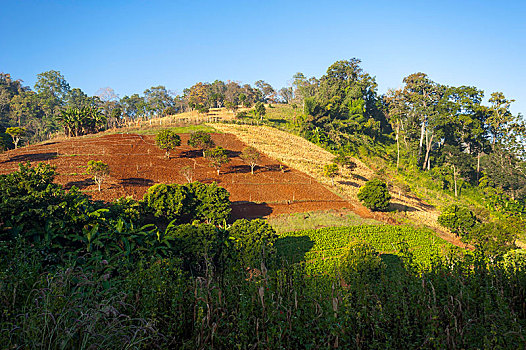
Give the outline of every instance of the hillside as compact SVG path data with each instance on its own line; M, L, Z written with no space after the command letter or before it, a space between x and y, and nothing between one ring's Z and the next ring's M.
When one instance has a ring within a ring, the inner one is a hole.
M310 176L295 169L285 166L280 168L281 163L268 156L263 156L255 170L255 174L251 176L249 166L238 157L246 145L230 133L214 133L212 137L215 143L230 151L231 162L223 167L219 176L202 156L202 152L187 146L189 133L181 133L182 146L172 153L170 159L164 158L164 152L154 145L154 135L122 134L101 135L53 141L12 150L3 154L0 163L0 173L5 174L17 170L20 162L42 162L57 166L58 175L55 180L67 188L74 186L91 195L93 199L109 201L121 197L129 196L140 200L149 186L158 183L186 183L187 179L179 172L182 167L191 166L193 170L193 180L207 183L216 182L230 192L230 198L233 203L234 217L244 217L248 218L325 209L353 208L352 204L326 189ZM108 164L111 170L109 179L103 186L103 192L97 192L97 184L85 173L88 160L100 160Z

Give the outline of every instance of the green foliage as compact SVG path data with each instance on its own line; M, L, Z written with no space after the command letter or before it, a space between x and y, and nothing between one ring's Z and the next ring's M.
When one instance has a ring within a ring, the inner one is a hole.
M203 131L196 131L191 133L188 143L191 147L198 148L202 149L203 153L203 157L205 157L205 152L210 149L216 146L215 145L215 144L211 137L212 136L208 133Z
M263 103L259 101L254 105L254 113L256 117L260 117L261 120L266 113L266 109Z
M227 230L234 241L234 247L237 251L238 257L243 267L260 268L263 264L270 265L272 259L275 257L276 251L274 244L278 237L272 227L263 220L259 219L250 221L245 219L235 221L233 225Z
M438 218L438 223L444 227L448 228L452 232L458 235L463 236L467 235L477 224L477 220L475 216L472 211L465 207L454 204L446 207Z
M157 217L164 218L169 221L186 222L191 218L193 202L193 196L186 186L174 184L157 184L150 187L145 194L143 199L147 208Z
M205 151L205 156L209 161L211 166L215 168L217 172L218 175L220 175L220 170L222 166L222 165L226 164L230 162L230 159L227 152L224 148L218 146L218 147L213 148Z
M14 145L15 145L15 149L17 149L19 141L26 133L26 129L21 127L8 127L6 130L6 134L8 134L12 137Z
M83 135L100 131L104 126L107 120L106 116L103 115L99 109L92 106L84 106L80 107L69 107L61 111L58 117L58 119L64 128L67 137Z
M97 184L98 186L98 190L101 191L101 186L102 184L109 175L110 173L110 169L108 164L101 162L103 161L98 161L90 160L87 165L87 171L86 169L87 174L93 175L94 180Z
M350 157L343 155L345 154L339 153L333 160L333 162L351 171L356 170L357 166L356 162L352 161Z
M324 176L329 177L331 180L332 185L334 185L334 177L336 177L339 173L339 169L337 164L333 163L331 164L326 164L323 168L323 172Z
M385 267L379 254L371 245L363 242L356 242L350 245L348 253L344 257L340 269L342 277L349 283L355 278L360 278L361 280L369 282L379 277Z
M220 224L229 219L231 210L228 191L214 183L210 184L205 184L198 182L194 182L185 185L171 184L157 184L149 188L144 197L144 203L147 209L157 217L166 219L168 221L174 220L179 223L188 223L196 220L213 224Z
M251 169L251 173L253 176L254 172L254 168L257 164L259 161L261 157L261 155L257 149L251 146L247 146L242 150L241 159L246 163L250 165Z
M227 260L228 236L226 231L211 225L203 224L199 225L185 224L183 225L173 226L168 229L167 235L175 240L174 249L183 262L183 267L194 275L205 275L213 272L207 270L221 271L225 266Z
M181 141L179 136L174 131L170 130L161 130L156 134L155 139L155 144L160 148L165 150L166 152L165 156L168 158L170 157L170 150L174 150L177 147L181 145Z
M478 225L468 232L463 240L473 244L479 249L489 256L494 256L501 255L512 249L516 248L515 241L517 238L517 231L512 227L502 222L491 222Z
M361 187L358 193L358 199L362 202L364 206L374 211L378 210L383 211L388 209L391 196L389 192L385 183L379 179L373 179L365 183L365 185Z
M214 182L211 184L205 184L198 182L194 182L185 185L185 186L194 198L194 205L192 209L192 216L194 220L204 221L206 223L218 225L229 219L231 210L231 203L229 199L229 194L227 190L219 186Z

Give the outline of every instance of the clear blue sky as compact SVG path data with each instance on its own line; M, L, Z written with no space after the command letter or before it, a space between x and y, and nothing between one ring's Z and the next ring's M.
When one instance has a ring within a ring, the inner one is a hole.
M27 1L0 0L0 71L6 72L32 86L38 73L52 69L61 71L72 87L79 87L91 96L101 87L111 86L120 96L142 91L152 86L163 85L177 93L199 81L234 80L252 84L261 78L278 89L288 84L293 74L299 71L308 76L320 77L334 61L356 57L362 59L362 67L377 79L380 92L401 86L403 77L418 71L426 72L434 81L449 85L473 85L484 90L487 98L492 91L502 91L506 96L518 100L512 106L512 112L526 114L526 1L448 1L246 1Z

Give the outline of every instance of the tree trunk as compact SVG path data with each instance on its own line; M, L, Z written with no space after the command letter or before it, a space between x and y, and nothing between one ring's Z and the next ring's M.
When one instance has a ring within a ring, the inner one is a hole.
M454 185L455 197L458 197L457 187L456 172L456 168L453 164L453 171L454 181Z
M420 137L419 146L418 158L420 159L421 154L422 150L423 143L425 130L425 120L423 120L421 126L421 133Z
M220 173L220 168L217 168L217 174L219 177Z
M480 170L480 152L478 152L477 159L477 184L479 180Z
M426 166L428 167L428 171L430 168L430 161L429 157L432 143L433 142L434 134L432 134L426 146L426 153L422 169L425 170ZM428 163L429 161L429 165Z
M254 170L255 164L251 164L251 174L254 175Z
M170 154L168 149L167 148L165 155L165 157L169 159L170 158Z
M397 161L396 165L397 171L399 168L400 150L399 138L400 126L398 121L397 124L396 132L397 150Z

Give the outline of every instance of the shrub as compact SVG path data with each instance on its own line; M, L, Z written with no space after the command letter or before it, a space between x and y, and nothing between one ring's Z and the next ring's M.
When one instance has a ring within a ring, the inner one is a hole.
M476 226L477 220L475 216L472 211L465 207L454 204L449 206L445 208L437 220L440 225L449 229L453 233L459 236L464 236Z
M474 245L479 249L485 252L489 256L494 256L503 254L515 248L515 241L517 238L517 234L513 227L503 222L491 222L477 225L469 232L464 236L463 240Z
M156 134L155 140L155 144L160 148L165 150L166 152L165 156L168 158L170 157L170 150L174 149L178 146L180 146L181 142L180 137L176 133L171 130L162 130Z
M194 220L204 221L211 224L220 224L224 221L229 219L231 210L231 203L229 199L229 192L225 189L219 186L214 182L211 184L205 184L198 182L194 182L185 185L188 190L194 198L194 201L192 211Z
M276 255L276 249L274 245L278 237L272 227L265 221L261 219L251 220L242 219L235 221L233 225L228 229L230 235L234 240L234 246L237 252L237 256L243 267L259 268L262 263L268 264L270 259Z
M197 131L192 133L189 139L188 144L192 147L197 148L201 148L203 153L203 157L205 157L205 152L215 146L215 144L211 138L210 134L203 131Z
M358 193L358 198L363 204L365 206L371 210L376 211L382 211L388 209L391 197L385 183L379 179L373 179L368 181L365 185L361 187Z
M182 259L184 268L189 271L194 275L204 275L209 267L217 271L221 271L225 265L228 248L228 239L226 231L219 229L212 225L203 224L199 225L183 224L185 225L172 226L168 234L175 239L176 243L174 247L176 254Z
M156 184L148 189L144 196L144 200L145 204L156 217L164 217L170 221L175 220L178 222L183 222L192 214L193 198L190 192L185 186L174 184Z
M157 217L164 217L170 221L175 220L179 223L189 223L195 220L213 224L220 224L224 221L229 219L231 208L231 204L228 191L215 183L209 184L205 184L198 182L195 182L184 185L172 184L158 184L150 187L144 197L144 206Z
M88 163L87 170L86 172L91 175L93 175L93 178L95 182L98 186L98 190L101 191L101 186L102 184L109 175L110 173L110 169L108 164L101 162L103 161L98 161L90 160Z

